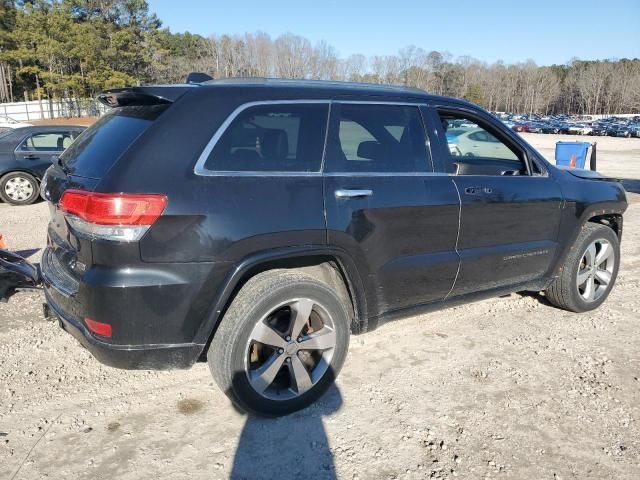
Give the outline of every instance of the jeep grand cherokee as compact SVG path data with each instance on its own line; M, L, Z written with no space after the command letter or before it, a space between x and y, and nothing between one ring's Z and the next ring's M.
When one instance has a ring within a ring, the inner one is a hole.
M205 358L219 387L244 409L266 415L286 414L309 405L332 383L346 358L350 334L370 331L384 320L439 306L517 291L543 291L553 305L576 312L594 309L606 299L616 279L626 198L622 185L595 172L556 169L520 137L483 110L464 101L430 95L417 89L331 82L233 79L186 85L134 87L105 92L99 99L113 109L82 134L48 171L42 187L52 215L41 269L48 303L66 329L104 363L125 369L186 368Z

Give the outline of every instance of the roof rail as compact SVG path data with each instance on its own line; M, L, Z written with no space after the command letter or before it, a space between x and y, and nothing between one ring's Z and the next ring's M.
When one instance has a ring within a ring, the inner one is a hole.
M387 92L395 92L416 93L422 95L426 94L426 91L418 88L401 85L371 83L330 80L304 79L270 78L271 77L231 77L213 80L207 84L253 84L279 86L296 86L319 87L351 88L360 89L369 89Z

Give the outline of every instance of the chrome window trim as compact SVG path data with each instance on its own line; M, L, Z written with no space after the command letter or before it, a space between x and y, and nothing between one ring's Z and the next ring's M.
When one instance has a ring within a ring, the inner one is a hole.
M204 170L205 173L201 173L194 171L195 174L199 176L218 177L224 176L233 177L322 177L322 172L318 171L306 172L278 171L216 171Z
M14 150L15 155L16 154L31 154L35 153L47 155L52 155L50 154L57 155L61 154L65 151L63 150L45 150L47 151L41 150L23 150L18 149Z
M442 172L325 172L323 176L330 177L426 177L449 176L449 174Z
M330 102L329 105L326 124L325 127L325 133L323 146L321 159L320 172L324 172L325 168L326 156L327 150L327 146L329 139L329 132L331 124L331 120L333 107L334 102Z
M216 131L201 153L194 167L194 174L200 176L233 176L242 177L261 176L294 177L307 176L314 177L323 175L325 164L326 147L328 138L329 123L333 104L362 104L408 106L419 108L421 106L429 106L424 102L410 102L361 100L323 99L292 99L290 100L274 100L254 101L245 103L234 109ZM286 105L288 104L329 104L328 115L320 170L308 172L278 171L221 171L209 170L205 168L205 163L219 140L234 120L244 111L255 106L272 105ZM441 174L436 172L331 172L324 175L337 176L415 176ZM430 158L432 163L431 150L428 136L425 130L425 140Z
M365 100L349 100L335 99L332 103L347 104L364 104L381 105L404 106L418 107L423 106L427 106L427 104L423 102L407 102L389 101L379 100L381 101Z
M248 109L256 106L271 105L306 104L331 104L331 100L304 100L296 99L294 100L282 100L260 101L247 102L239 106L230 114L216 131L203 150L198 159L194 168L194 174L201 176L308 176L321 175L321 170L309 172L284 172L252 171L219 171L209 170L205 168L205 163L219 140L239 114Z

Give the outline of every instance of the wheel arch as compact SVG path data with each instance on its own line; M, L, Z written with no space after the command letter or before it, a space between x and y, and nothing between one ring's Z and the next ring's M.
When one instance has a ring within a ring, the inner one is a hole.
M622 205L616 202L609 202L609 205L599 205L595 204L584 210L578 220L576 228L569 234L565 238L564 247L556 258L547 281L550 282L560 274L566 258L574 247L575 242L584 226L590 223L595 223L604 225L612 229L621 241L623 228L623 214L626 209L626 203Z
M366 332L368 323L368 310L361 277L356 267L355 263L347 253L339 249L329 248L317 248L301 247L256 254L239 263L228 277L224 285L214 301L212 310L208 317L203 323L197 336L204 345L201 357L203 359L220 323L224 318L227 309L239 291L249 279L262 272L279 269L294 269L304 271L320 279L334 288L345 302L352 310L351 332L356 334Z
M31 170L23 168L7 168L9 169L4 169L0 171L0 180L7 175L14 173L24 173L28 174L34 178L40 184L42 180L41 175Z
M610 212L611 213L594 214L587 219L586 222L600 224L608 227L612 229L616 234L620 241L622 237L623 223L623 218L622 213L618 213Z

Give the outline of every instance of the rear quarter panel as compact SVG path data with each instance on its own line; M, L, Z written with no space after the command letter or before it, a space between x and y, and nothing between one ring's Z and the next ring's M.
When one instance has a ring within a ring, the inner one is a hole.
M232 88L196 89L187 93L156 120L152 126L126 151L97 185L96 191L163 193L168 197L168 203L164 213L139 243L139 262L144 268L175 272L180 279L180 288L166 288L165 305L155 311L174 327L182 330L182 341L204 342L210 332L202 332L201 325L216 315L215 304L230 277L244 259L262 250L273 250L283 247L321 245L326 244L322 175L273 175L247 176L229 174L202 176L194 174L195 163L212 136L227 117L239 104L265 98L261 96L256 98ZM117 266L120 253L108 244L93 242L94 257L100 264Z

